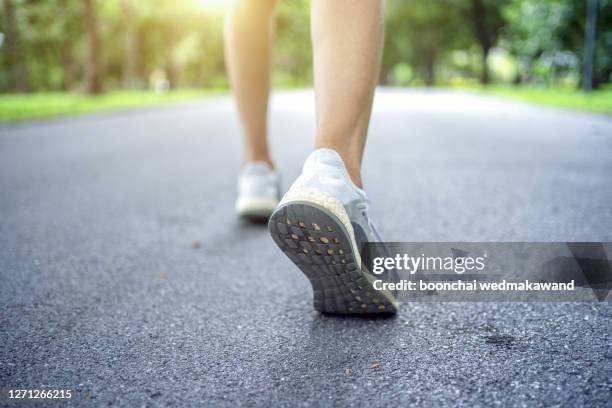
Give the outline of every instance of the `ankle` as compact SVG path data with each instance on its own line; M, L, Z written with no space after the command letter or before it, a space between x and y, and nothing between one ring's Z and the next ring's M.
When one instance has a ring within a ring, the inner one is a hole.
M352 181L359 189L363 189L363 184L360 171L360 166L355 168L356 167L350 166L345 160L345 165L347 169L347 171Z
M243 164L257 162L263 162L267 164L272 170L275 169L274 163L268 154L261 154L247 153L244 157Z
M324 148L333 150L339 154L342 160L351 180L358 188L363 189L363 184L361 176L361 162L360 157L353 153L348 149L332 144L321 143L317 143L314 149L319 149Z

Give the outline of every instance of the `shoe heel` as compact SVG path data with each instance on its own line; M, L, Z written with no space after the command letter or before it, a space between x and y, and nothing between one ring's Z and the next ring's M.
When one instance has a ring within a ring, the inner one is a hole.
M323 313L342 314L392 314L397 312L397 306L391 293L384 291L373 290L373 277L362 271L360 255L356 249L352 228L349 223L350 231L335 213L339 212L334 202L328 198L318 194L319 199L315 202L309 199L313 192L283 199L278 209L272 214L268 226L271 235L277 245L294 264L304 273L311 283L314 294L313 305L316 310ZM343 207L341 209L349 220Z

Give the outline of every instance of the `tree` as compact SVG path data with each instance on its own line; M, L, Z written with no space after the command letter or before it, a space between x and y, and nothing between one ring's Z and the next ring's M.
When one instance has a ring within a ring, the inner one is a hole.
M133 0L122 0L122 7L124 16L125 30L125 37L122 78L124 87L129 89L135 87L136 74L138 61L138 44L137 17L133 2Z
M469 5L469 14L472 25L473 33L481 49L481 68L480 83L487 85L490 81L490 77L487 60L490 50L497 42L501 29L505 26L505 21L502 12L503 6L508 3L508 0L470 0Z
M433 0L426 2L418 0L395 0L388 3L387 10L387 32L385 42L385 52L383 56L383 66L382 70L383 78L395 64L402 62L408 62L416 69L417 75L421 77L427 86L433 86L436 82L436 64L444 53L454 47L465 45L462 41L467 37L463 31L464 25L455 2L450 0Z
M595 62L593 76L593 87L596 88L602 84L610 82L612 74L612 0L598 0L599 7L596 32L595 55ZM563 48L570 50L581 60L584 55L584 38L586 27L586 20L587 0L576 0L568 3L558 28L557 34Z
M60 0L61 16L61 33L63 34L60 39L61 49L61 63L63 75L63 90L72 90L76 88L78 72L78 65L74 55L74 40L79 37L82 30L78 13L75 9L73 0Z
M568 4L565 0L514 0L503 9L504 18L508 22L503 31L503 36L511 54L517 59L519 67L515 83L529 82L533 80L533 67L537 60L545 53L554 53L562 50L558 33L558 29Z
M504 8L504 15L508 24L504 31L505 40L512 54L516 56L521 66L522 75L516 82L529 81L533 79L533 66L546 65L549 76L555 77L560 70L574 74L581 77L584 40L586 25L586 0L514 0ZM598 0L599 7L595 53L594 86L610 82L612 71L612 0Z
M101 94L103 91L103 75L104 75L101 57L101 51L100 38L98 30L98 23L96 11L95 0L84 0L85 16L85 29L87 37L88 53L86 63L86 89L89 94Z
M21 44L21 40L15 6L12 0L4 0L4 9L5 13L7 38L6 38L8 53L8 64L12 69L12 90L18 92L27 92L29 88L27 71L25 63L23 48Z

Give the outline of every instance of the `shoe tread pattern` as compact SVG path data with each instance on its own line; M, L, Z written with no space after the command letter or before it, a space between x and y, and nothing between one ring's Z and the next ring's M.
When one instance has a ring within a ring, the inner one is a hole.
M389 294L374 290L370 278L357 266L356 257L352 250L351 239L343 225L335 215L314 203L294 201L281 206L274 213L269 222L269 230L274 241L290 260L297 265L310 281L314 292L314 307L318 312L334 314L390 314L398 312L396 305Z

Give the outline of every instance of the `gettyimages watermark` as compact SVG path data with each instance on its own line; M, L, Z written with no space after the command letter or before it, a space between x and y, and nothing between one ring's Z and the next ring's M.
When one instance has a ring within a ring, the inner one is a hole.
M387 243L367 243L361 253L363 265L371 272L373 289L395 292L399 302L424 301L554 301L610 301L607 296L612 288L612 243L595 242L545 243L514 242L504 243L412 243L391 242Z

